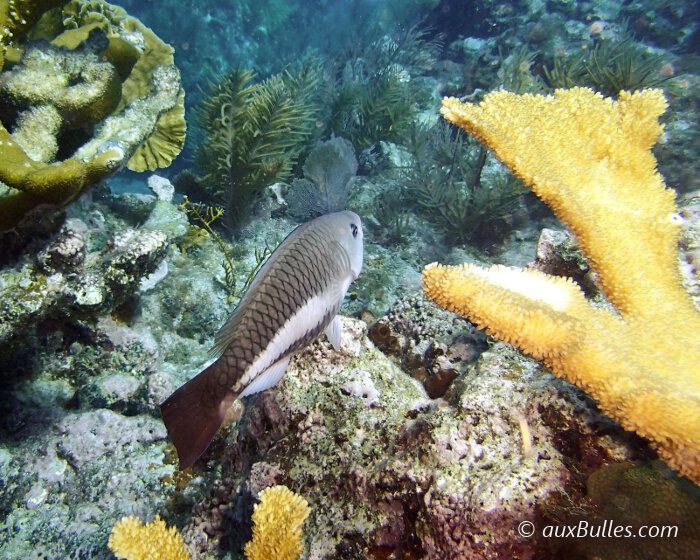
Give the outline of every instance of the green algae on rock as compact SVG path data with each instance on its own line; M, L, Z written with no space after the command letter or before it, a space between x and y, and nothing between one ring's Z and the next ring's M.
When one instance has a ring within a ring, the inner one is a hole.
M284 484L305 496L313 508L304 530L311 559L381 555L402 554L406 557L464 559L494 558L509 551L533 551L536 542L524 542L514 531L520 521L538 518L538 506L567 487L574 475L558 445L558 435L539 411L552 408L572 432L596 441L595 422L609 425L579 391L560 382L558 390L552 386L553 376L536 363L501 344L487 351L459 379L450 402L428 399L419 383L406 374L368 341L364 322L344 318L342 350L335 353L325 341L314 344L296 358L280 388L250 401L243 418L227 438L221 481L212 491L213 503L201 502L184 533L187 542L203 543L199 533L206 526L209 546L216 546L218 536L232 529L222 524L241 504L243 488L255 494L270 484ZM627 455L626 440L615 432L605 450L591 442L590 453ZM533 437L529 452L524 444L520 421L525 420ZM431 319L421 309L423 324Z

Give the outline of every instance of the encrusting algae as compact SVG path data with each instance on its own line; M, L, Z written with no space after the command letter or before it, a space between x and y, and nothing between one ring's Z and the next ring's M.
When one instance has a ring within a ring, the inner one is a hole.
M660 456L678 471L700 485L700 315L682 287L676 248L681 225L672 191L666 188L650 149L663 130L657 119L667 107L661 90L621 92L617 102L585 88L556 91L553 96L519 95L503 91L488 94L480 105L462 103L453 98L443 100L442 115L483 142L552 209L572 231L597 272L601 290L619 314L590 305L579 287L571 279L555 278L537 271L497 266L486 269L471 265L448 267L434 263L424 268L422 282L427 296L441 306L461 314L491 334L542 360L554 373L589 392L607 414L649 440Z
M278 485L267 488L260 493L260 503L256 505L252 518L254 523L252 540L244 547L247 560L298 560L303 550L301 528L310 511L308 504L302 497L296 494L285 486Z

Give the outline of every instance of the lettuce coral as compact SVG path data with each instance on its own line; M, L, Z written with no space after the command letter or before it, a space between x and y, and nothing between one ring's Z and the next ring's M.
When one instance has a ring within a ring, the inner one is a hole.
M618 313L590 305L572 280L556 278L534 271L497 266L486 269L471 265L450 267L434 264L425 267L422 279L425 292L434 302L461 314L489 332L543 361L553 372L589 392L607 414L649 440L660 456L678 471L700 485L700 315L682 287L676 248L681 228L672 190L666 189L650 150L663 129L657 120L667 106L661 91L621 92L617 102L584 88L557 90L553 96L517 95L503 91L489 94L479 106L450 99L443 100L442 116L479 138L552 209L574 233L597 273L601 290Z
M183 147L185 138L184 97L179 74L173 62L173 49L140 22L121 9L100 0L46 1L11 1L0 1L0 154L4 164L0 170L0 230L6 230L49 210L66 205L92 185L106 178L125 165L136 172L168 165ZM45 39L32 47L26 39Z
M267 488L260 493L260 503L256 505L252 518L254 523L252 540L244 547L247 560L298 560L303 550L301 535L301 528L310 511L308 504L304 499L284 486L277 485Z
M126 516L116 523L109 538L108 546L118 558L128 560L191 560L191 556L186 550L181 536L174 527L168 528L163 520L158 516L150 523L142 524L140 520L132 516Z

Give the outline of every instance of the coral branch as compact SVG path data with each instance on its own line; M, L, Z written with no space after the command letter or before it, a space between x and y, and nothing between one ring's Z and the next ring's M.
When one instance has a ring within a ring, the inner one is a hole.
M274 558L278 560L297 560L303 551L301 528L310 511L308 504L304 499L284 486L278 486L268 487L260 493L260 503L256 505L253 515L253 539L245 546L245 553L247 560L265 560Z
M464 315L492 334L515 345L545 362L556 374L585 389L600 402L600 407L624 426L649 439L661 456L679 471L700 485L700 316L681 286L676 250L680 226L673 195L655 169L655 159L649 150L662 130L657 119L667 105L660 91L648 90L632 94L622 92L617 103L585 89L557 90L554 96L520 96L505 92L492 93L478 106L445 98L441 114L487 144L573 231L598 273L602 291L620 314L591 306L573 282L539 273L498 266L486 270L474 266L448 267L429 265L422 274L426 294L440 305Z

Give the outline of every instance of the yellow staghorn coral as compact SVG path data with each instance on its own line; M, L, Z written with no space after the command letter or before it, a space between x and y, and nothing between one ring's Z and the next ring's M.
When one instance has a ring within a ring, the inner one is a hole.
M598 274L601 290L620 314L591 306L575 282L534 271L497 266L486 269L471 265L452 267L433 264L424 268L422 280L426 295L438 304L463 315L494 336L507 341L544 362L555 373L589 392L606 413L647 439L671 466L700 485L700 316L682 287L676 253L680 224L672 192L665 187L650 149L663 129L657 120L667 105L659 89L620 94L617 102L583 88L556 91L553 96L518 95L501 91L489 94L480 105L464 104L452 98L443 100L442 116L479 138L554 211L576 236Z
M245 555L248 560L298 560L303 550L301 535L301 528L310 511L308 504L304 499L284 486L277 485L267 488L260 493L260 503L256 505L252 518L254 523L252 540L245 546Z
M142 525L139 519L128 515L116 523L109 538L108 545L117 558L129 560L191 560L191 556L186 550L181 536L174 527L168 528L163 520L158 516L151 522Z

